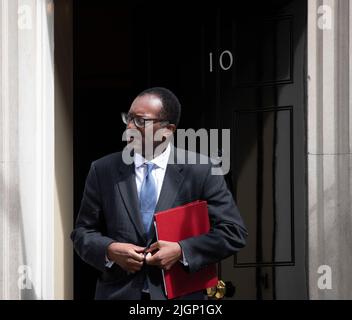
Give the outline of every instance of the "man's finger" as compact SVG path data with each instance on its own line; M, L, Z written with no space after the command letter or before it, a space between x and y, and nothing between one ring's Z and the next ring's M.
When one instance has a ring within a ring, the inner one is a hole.
M154 250L160 248L160 242L158 241L154 243L149 247L152 248Z
M142 252L144 252L146 248L147 247L134 246L134 250L139 253Z
M157 253L153 255L150 254L152 253L148 253L145 258L146 259L146 263L150 265L159 265L160 261L159 263L159 257L158 253Z
M131 265L137 266L141 266L143 265L143 261L138 261L132 258L129 258L128 261Z
M130 256L135 260L140 261L140 262L144 260L144 254L142 253L138 253L132 250L131 252L130 250Z
M152 249L148 248L145 252L147 253L151 253L153 255L160 250L158 248L154 249Z
M127 263L126 268L127 270L132 271L136 271L134 272L141 270L143 263L137 261L131 258L130 258L125 262Z
M147 250L147 252L151 252L156 250L160 248L160 244L158 240L157 242L154 243L150 245L150 246Z
M152 255L151 254L149 251L145 256L145 260L148 265L149 263L150 259Z

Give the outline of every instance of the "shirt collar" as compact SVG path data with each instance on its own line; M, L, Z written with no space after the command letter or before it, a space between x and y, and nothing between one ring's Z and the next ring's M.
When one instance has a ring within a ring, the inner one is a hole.
M166 148L161 154L149 161L148 161L140 154L136 152L134 154L134 163L136 168L138 168L144 164L144 163L149 162L153 163L158 167L165 169L167 165L171 149L170 144L169 142Z

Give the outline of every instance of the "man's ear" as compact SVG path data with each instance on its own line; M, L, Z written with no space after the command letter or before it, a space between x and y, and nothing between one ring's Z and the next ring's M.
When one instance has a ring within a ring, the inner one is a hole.
M174 124L168 124L166 127L171 131L174 133L176 129L176 125Z

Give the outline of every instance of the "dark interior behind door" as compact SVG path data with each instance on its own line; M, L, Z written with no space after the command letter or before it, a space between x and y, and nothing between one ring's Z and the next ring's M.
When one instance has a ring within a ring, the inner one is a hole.
M77 214L87 171L92 160L123 148L121 137L124 127L120 119L120 112L127 111L135 95L147 87L164 86L172 90L180 99L182 106L181 128L231 128L231 169L226 179L249 229L248 246L237 255L221 262L221 278L234 284L237 290L234 298L255 299L307 299L306 266L306 157L305 138L306 38L306 0L254 1L229 4L219 1L194 5L180 1L131 1L125 2L76 0L74 9L75 87L74 130L75 210ZM96 272L75 257L75 299L91 298L94 294Z

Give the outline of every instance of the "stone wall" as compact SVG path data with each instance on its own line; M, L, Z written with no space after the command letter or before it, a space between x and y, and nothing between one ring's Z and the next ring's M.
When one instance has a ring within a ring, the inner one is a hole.
M351 274L352 258L351 162L352 122L351 94L352 48L352 4L350 0L308 0L308 7L308 120L308 199L309 267L309 286L311 299L352 299L352 278Z

